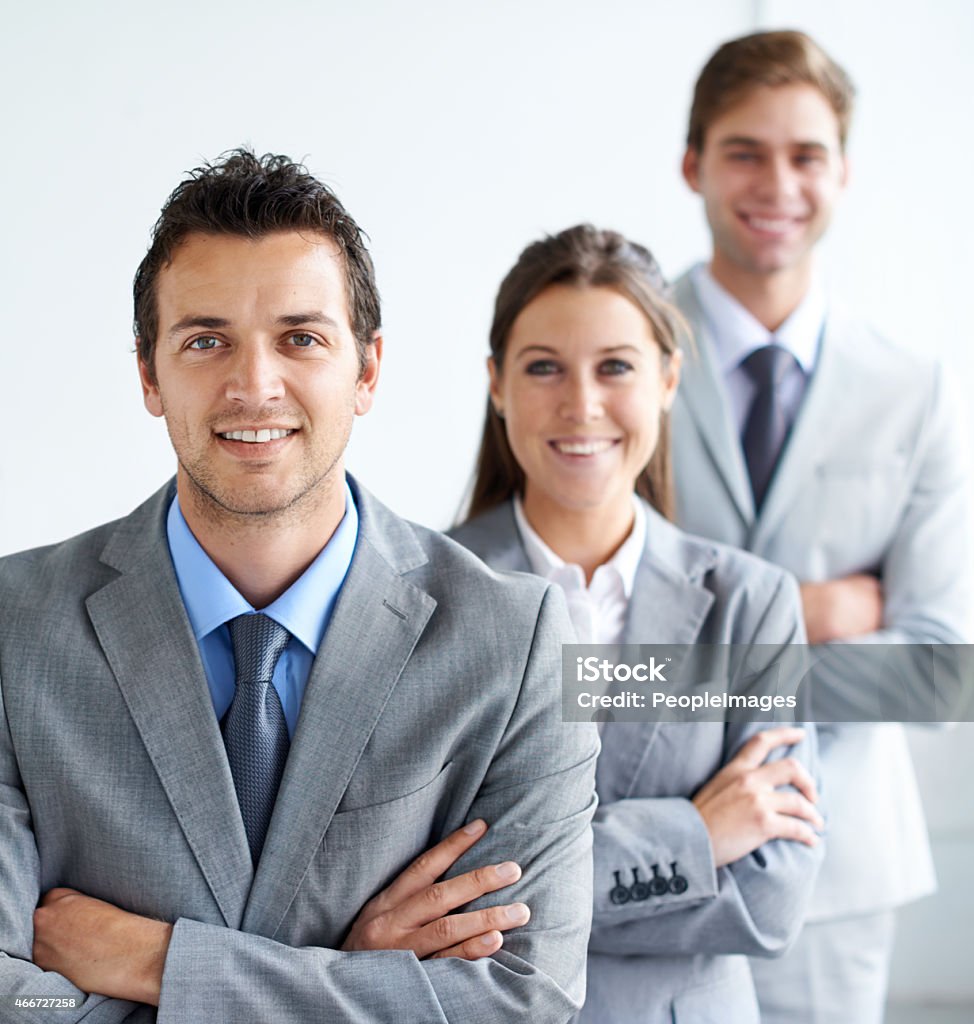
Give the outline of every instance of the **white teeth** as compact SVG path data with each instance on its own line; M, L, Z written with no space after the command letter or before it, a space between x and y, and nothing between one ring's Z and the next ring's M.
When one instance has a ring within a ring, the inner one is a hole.
M220 436L226 439L254 443L261 443L286 437L294 431L287 429L265 429L255 430L239 430L222 433Z
M607 440L594 440L586 442L554 442L554 447L560 452L564 454L575 455L594 455L605 451L612 447L614 442Z
M782 231L787 229L791 222L787 219L767 219L753 216L749 218L750 224L760 230L771 231Z

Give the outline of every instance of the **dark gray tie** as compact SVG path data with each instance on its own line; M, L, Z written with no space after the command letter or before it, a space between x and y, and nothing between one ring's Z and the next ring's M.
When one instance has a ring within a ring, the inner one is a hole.
M789 369L797 362L788 350L772 342L754 351L740 364L754 383L755 392L745 423L742 442L756 510L760 510L790 428L789 416L782 400L782 384Z
M289 740L287 725L279 695L271 682L275 667L290 638L289 631L262 613L240 615L228 623L233 646L236 672L236 693L222 724L225 745L254 867L258 863L288 754Z

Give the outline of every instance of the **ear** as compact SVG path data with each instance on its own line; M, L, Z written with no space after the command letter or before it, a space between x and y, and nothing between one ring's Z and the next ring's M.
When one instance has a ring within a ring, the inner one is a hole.
M378 380L383 349L383 337L380 331L375 331L371 342L366 348L366 360L365 367L356 383L355 406L355 414L359 416L364 415L371 409Z
M142 388L144 405L149 413L156 417L164 417L164 411L158 386L141 356L141 338L136 338L137 365Z
M665 412L669 412L675 399L679 384L681 373L683 357L683 352L677 348L668 358L662 368L662 383L661 406Z
M843 190L848 187L851 176L851 164L847 155L843 153L841 157L840 174L839 180L840 185Z
M495 412L499 417L503 418L503 401L501 395L501 375L493 356L487 357L487 367L489 375L489 396Z
M692 190L699 193L700 189L699 184L700 152L692 146L687 148L684 154L681 167L684 179Z

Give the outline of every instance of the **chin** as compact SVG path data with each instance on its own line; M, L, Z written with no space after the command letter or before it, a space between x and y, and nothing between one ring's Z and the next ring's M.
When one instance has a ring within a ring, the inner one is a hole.
M257 517L273 515L289 508L296 502L300 494L267 484L262 487L252 484L245 486L219 486L212 482L193 479L192 488L200 507L216 515L226 514Z
M598 509L606 505L606 491L601 489L596 491L588 491L581 493L577 491L553 493L553 498L558 505L568 510L579 512L585 512Z

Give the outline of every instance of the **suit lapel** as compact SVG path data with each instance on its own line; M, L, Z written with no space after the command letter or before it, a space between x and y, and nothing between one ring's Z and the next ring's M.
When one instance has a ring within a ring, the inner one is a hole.
M627 645L678 645L681 649L673 653L674 667L685 657L687 648L696 642L713 603L713 594L699 582L716 562L716 550L687 543L681 531L643 503L647 524L646 541L634 580L621 642ZM618 794L621 781L623 794L629 796L656 738L660 722L607 722L602 731L603 748L596 767L596 783L599 794ZM514 519L512 502L506 502L456 530L459 539L495 569L530 571L530 565Z
M401 573L428 560L410 528L356 486L356 501L360 517L359 536L354 557L324 638L313 665L262 856L243 920L244 931L271 936L277 932L319 847L356 766L406 664L435 607L435 599L404 579Z
M715 564L716 553L691 549L684 545L681 532L647 506L647 541L635 577L621 643L633 645L679 645L672 653L671 669L675 678L690 646L695 643L713 603L713 594L699 583L701 576ZM603 731L603 753L597 765L597 788L600 793L618 791L620 779L627 780L621 795L630 796L658 734L660 721L648 721L637 723L609 723Z
M187 840L228 927L239 928L252 876L250 857L230 772L195 640L181 600L165 536L165 517L173 492L169 486L120 523L101 558L122 574L86 600L90 620L147 752Z
M751 525L755 514L753 498L743 454L720 372L714 343L702 309L696 296L688 273L678 281L675 287L675 300L692 328L696 350L685 349L685 360L678 394L689 412L703 440L713 463L745 525Z

